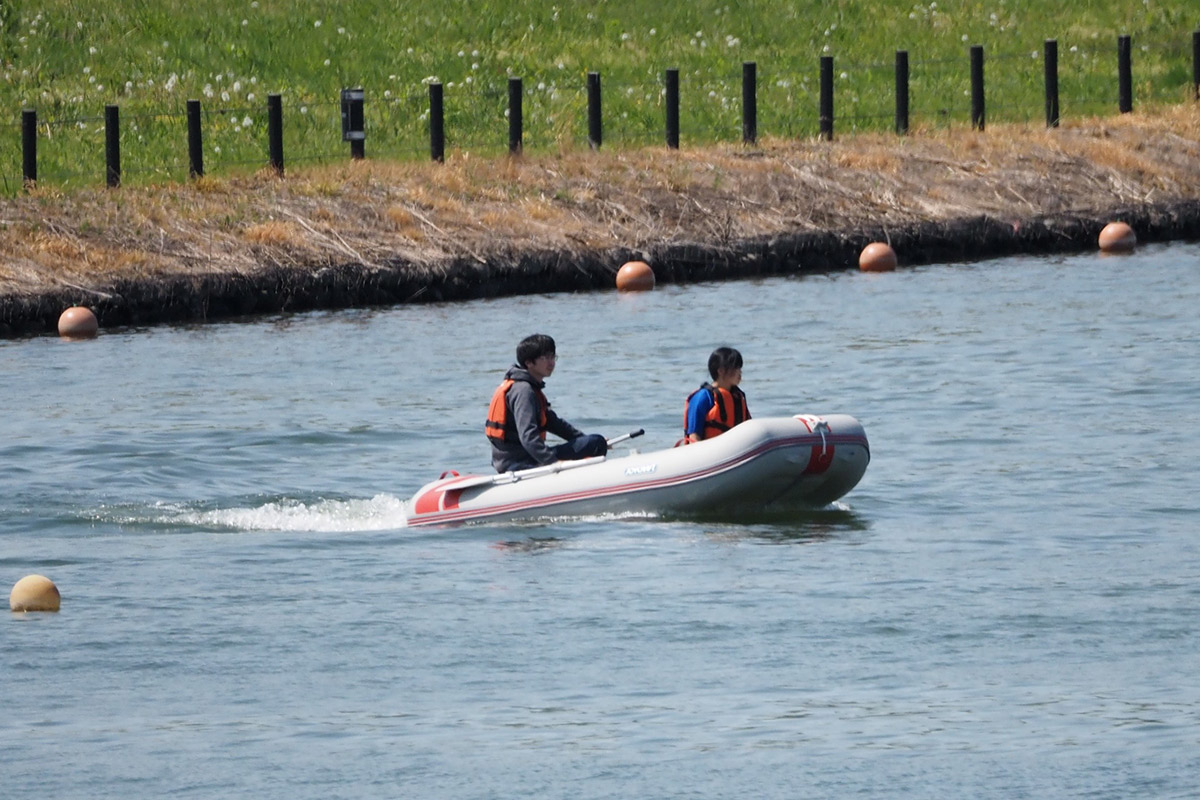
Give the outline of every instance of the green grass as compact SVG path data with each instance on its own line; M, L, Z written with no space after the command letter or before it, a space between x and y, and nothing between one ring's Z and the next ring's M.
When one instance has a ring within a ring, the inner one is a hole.
M255 170L266 162L266 96L282 94L287 165L345 159L349 147L341 142L338 91L357 85L367 90L367 154L379 158L428 158L427 82L438 79L445 87L447 147L498 155L507 145L507 79L522 77L526 150L586 146L586 73L599 70L603 78L605 147L634 147L663 142L662 72L670 66L680 69L682 146L740 140L742 61L758 63L759 136L807 137L817 134L819 56L834 56L837 132L891 129L894 109L894 52L910 52L912 125L966 125L969 119L969 44L986 48L987 121L1040 121L1043 117L1042 48L1045 38L1058 39L1062 116L1116 113L1116 40L1119 33L1133 36L1134 108L1190 99L1192 32L1200 27L1200 7L1192 0L1096 0L897 3L880 0L760 0L647 3L643 0L594 0L588 3L480 0L341 1L152 0L0 0L0 190L18 191L21 173L20 109L36 108L39 120L39 179L55 185L96 185L104 180L104 105L121 106L123 178L128 183L175 180L187 177L185 100L203 101L206 172Z

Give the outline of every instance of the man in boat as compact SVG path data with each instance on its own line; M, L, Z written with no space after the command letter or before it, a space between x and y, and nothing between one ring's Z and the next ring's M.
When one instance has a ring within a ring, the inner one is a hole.
M708 367L713 382L703 384L687 398L684 417L685 437L679 444L686 444L712 438L751 418L745 395L739 387L743 362L741 354L735 348L719 347L709 356Z
M556 349L554 340L548 335L534 334L521 341L516 349L516 363L508 371L491 399L485 430L492 447L492 464L499 473L546 465L561 460L572 460L605 455L607 451L606 438L598 434L584 434L554 412L543 392L545 379L551 375L556 365ZM545 441L548 432L567 440L562 445L548 446Z

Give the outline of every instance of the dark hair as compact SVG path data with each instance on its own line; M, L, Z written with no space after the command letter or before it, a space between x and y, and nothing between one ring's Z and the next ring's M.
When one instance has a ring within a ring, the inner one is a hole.
M708 367L711 377L716 381L721 371L729 371L742 368L743 360L740 352L735 349L727 347L719 347L709 356Z
M552 337L542 334L533 334L522 340L517 347L516 352L517 365L524 367L528 362L535 361L542 356L555 354L556 350L555 343Z

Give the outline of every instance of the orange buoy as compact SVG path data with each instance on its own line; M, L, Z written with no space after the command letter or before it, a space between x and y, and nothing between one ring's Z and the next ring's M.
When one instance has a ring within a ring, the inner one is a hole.
M655 276L650 266L642 261L631 261L624 264L618 271L616 278L616 288L621 291L649 291L655 287Z
M897 255L890 245L878 242L874 242L867 245L860 254L859 261L860 270L868 272L881 272L892 271L897 267L898 261Z
M74 339L95 337L98 331L98 322L94 313L86 307L75 306L66 309L60 316L58 323L58 331L61 337Z
M1129 252L1133 250L1137 241L1136 235L1132 228L1126 222L1110 222L1104 227L1099 235L1099 247L1104 252Z
M33 574L23 578L15 584L10 594L10 609L15 612L42 611L58 612L60 607L60 593L54 583L49 579L41 575Z

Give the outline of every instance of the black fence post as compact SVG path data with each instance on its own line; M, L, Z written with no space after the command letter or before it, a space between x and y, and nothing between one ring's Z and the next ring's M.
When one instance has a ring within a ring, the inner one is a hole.
M268 94L267 100L268 120L268 137L269 165L279 177L284 175L284 154L282 116L282 100L280 94Z
M666 107L666 142L668 147L672 149L679 149L679 70L675 68L666 69L665 77Z
M833 56L820 56L820 82L819 115L820 138L830 142L833 138L834 124L833 71Z
M119 187L121 182L119 106L115 105L106 105L105 110L106 169L106 185L111 188Z
M1130 113L1133 107L1132 102L1131 46L1131 36L1122 34L1118 39L1118 69L1119 109L1121 113Z
M743 144L754 144L757 140L757 87L756 62L743 62L742 81L742 102L743 119L742 126Z
M521 78L510 77L508 81L509 137L509 154L520 154L523 148L523 124L522 115L523 83Z
M444 118L443 85L439 82L431 82L429 86L430 136L430 153L432 161L444 163L445 155Z
M971 103L971 124L973 129L981 131L985 129L985 99L984 76L984 53L982 45L973 45L970 49Z
M33 109L22 109L22 144L23 166L23 177L25 188L31 188L37 182L37 112Z
M1058 53L1057 40L1049 39L1044 41L1044 66L1046 127L1051 128L1059 127L1060 120L1059 103L1058 62Z
M601 146L602 140L601 86L600 72L587 72L587 81L588 123L588 131L589 147L594 150L598 150Z
M1193 32L1192 42L1193 62L1192 75L1193 73L1193 99L1200 102L1200 29Z
M186 111L189 163L189 177L194 179L203 176L204 172L203 163L202 129L201 122L201 101L189 98L186 103Z
M365 159L365 120L364 115L365 91L359 88L341 90L341 109L343 141L350 142L351 159L356 160Z
M903 50L897 50L895 54L895 127L897 135L906 135L909 130L909 67L908 52Z

